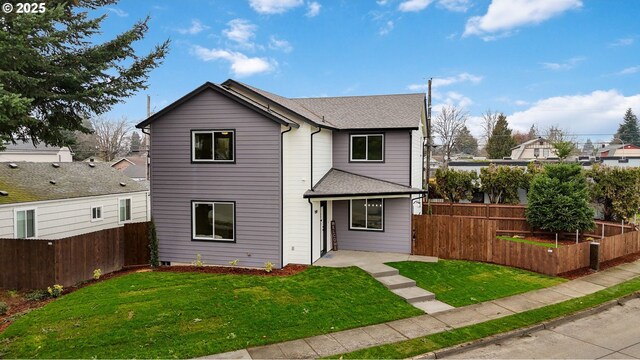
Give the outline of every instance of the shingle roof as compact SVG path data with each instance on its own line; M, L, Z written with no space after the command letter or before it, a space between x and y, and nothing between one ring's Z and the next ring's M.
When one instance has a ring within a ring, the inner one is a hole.
M35 147L31 141L23 142L20 141L15 144L10 142L4 144L5 148L6 149L2 151L10 152L15 151L23 152L24 151L48 151L57 152L62 148L53 146L49 146L43 143L39 143Z
M423 193L423 190L369 177L359 175L336 169L331 169L317 184L314 188L305 192L304 198L327 197L342 197L372 195L394 195Z
M109 165L105 163L94 163L94 168L85 162L59 163L57 168L50 163L15 162L17 168L11 168L8 162L0 162L0 191L8 192L8 196L0 196L0 205L4 204L61 199L145 191L144 187ZM54 185L49 181L55 181Z
M395 128L417 128L422 120L425 96L424 94L397 94L393 95L354 96L342 97L300 98L292 100L319 115L323 116L327 120L341 129Z

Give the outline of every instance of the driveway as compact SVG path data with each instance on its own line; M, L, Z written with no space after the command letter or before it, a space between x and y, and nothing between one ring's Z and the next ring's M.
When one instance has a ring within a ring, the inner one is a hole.
M640 299L633 299L623 305L547 330L543 330L518 338L507 340L497 344L493 344L454 355L448 358L501 359L543 358L562 359L597 359L601 358L618 359L640 358L640 303Z

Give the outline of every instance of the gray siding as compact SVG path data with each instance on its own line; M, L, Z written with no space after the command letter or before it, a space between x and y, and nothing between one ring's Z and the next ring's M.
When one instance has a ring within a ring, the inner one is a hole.
M393 198L384 200L384 231L371 231L349 230L349 200L333 201L333 218L336 224L336 232L338 244L338 249L349 250L371 251L405 253L411 253L411 203L409 198Z
M227 265L230 260L239 259L239 266L261 267L269 260L279 268L281 264L280 133L280 125L213 91L205 91L155 121L151 127L151 183L152 215L155 221L159 240L160 260L181 263L192 263L199 252L205 264L218 264ZM236 201L236 243L224 242L191 241L191 200ZM236 164L191 163L191 129L235 129Z
M338 169L397 183L403 185L410 186L410 168L411 162L410 158L411 138L409 130L390 130L382 132L360 132L338 131L334 132L333 139L333 167ZM349 162L350 158L350 135L358 133L384 133L384 162Z

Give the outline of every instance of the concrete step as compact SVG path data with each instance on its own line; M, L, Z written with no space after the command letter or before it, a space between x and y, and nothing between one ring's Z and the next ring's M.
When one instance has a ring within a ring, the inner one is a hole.
M416 282L413 280L400 275L394 275L390 276L380 277L376 279L389 289L398 289L403 288L412 287L416 286Z
M430 292L415 286L412 287L396 289L390 290L394 293L402 297L408 302L412 304L418 302L431 300L435 299L435 295Z
M398 275L399 271L396 269L387 265L378 263L359 265L359 267L368 273L375 278L385 277L390 276Z
M428 314L433 314L449 310L454 309L454 307L440 301L436 300L431 300L427 301L422 301L411 303L414 307L422 310Z

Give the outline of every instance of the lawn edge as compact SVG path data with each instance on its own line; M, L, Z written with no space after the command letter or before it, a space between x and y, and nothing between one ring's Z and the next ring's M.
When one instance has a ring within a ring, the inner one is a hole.
M640 290L616 299L610 300L590 308L584 309L574 313L565 315L522 328L513 330L460 344L412 357L411 359L438 359L454 355L484 346L515 338L531 333L555 327L593 315L603 312L616 306L622 306L628 301L636 298L640 298Z

